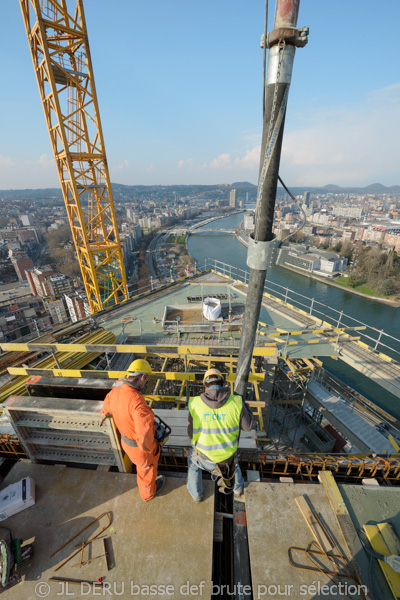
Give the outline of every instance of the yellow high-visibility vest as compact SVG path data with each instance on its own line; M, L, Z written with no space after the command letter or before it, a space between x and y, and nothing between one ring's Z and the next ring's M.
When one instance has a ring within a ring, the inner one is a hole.
M216 463L224 461L230 458L237 451L240 428L240 421L243 403L241 396L235 395L230 395L227 401L222 407L213 409L206 405L199 395L190 399L189 404L189 410L193 420L193 433L192 442L195 447L210 460Z

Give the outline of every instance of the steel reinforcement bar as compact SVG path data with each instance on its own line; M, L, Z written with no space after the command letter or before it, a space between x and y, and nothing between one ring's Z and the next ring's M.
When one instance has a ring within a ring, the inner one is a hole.
M360 483L362 479L376 478L379 483L386 483L390 485L400 485L400 455L387 457L381 456L330 454L277 454L261 452L256 450L239 450L238 454L242 470L254 470L258 471L262 480L283 477L291 477L296 481L302 481L317 482L319 471L330 470L337 481L349 483ZM172 446L164 446L160 462L160 470L182 472L187 471L187 458L190 452L190 447ZM0 436L0 457L14 459L27 458L25 451L16 436L4 435Z

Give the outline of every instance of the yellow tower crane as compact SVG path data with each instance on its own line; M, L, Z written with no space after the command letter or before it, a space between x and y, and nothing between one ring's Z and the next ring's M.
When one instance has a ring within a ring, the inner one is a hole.
M51 142L73 238L91 311L95 313L128 298L126 278L113 201L95 86L82 0L77 0L74 12L68 12L67 0L19 0Z

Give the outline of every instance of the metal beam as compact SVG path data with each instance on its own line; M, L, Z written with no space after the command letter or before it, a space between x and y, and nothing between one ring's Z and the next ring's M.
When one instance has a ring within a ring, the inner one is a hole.
M72 378L103 379L120 379L126 377L126 371L101 371L87 370L65 369L47 369L23 367L8 367L9 374L14 375L39 376L39 375ZM204 377L204 372L158 372L154 371L148 378L152 380L187 381L195 381L202 382ZM249 382L260 382L264 380L264 374L260 373L253 373L249 375ZM234 374L226 374L225 381L234 381Z
M120 353L130 353L160 356L167 355L171 357L176 355L182 358L186 355L192 360L196 354L202 358L207 357L214 361L219 360L226 360L231 355L238 355L238 347L221 347L211 343L207 346L186 345L178 346L175 344L150 345L86 344L50 344L20 343L2 343L0 347L2 351L25 351L46 352L50 353L55 351L84 353L97 352ZM273 342L254 348L253 356L275 357L276 351L276 344ZM227 353L227 355L221 354L222 350Z

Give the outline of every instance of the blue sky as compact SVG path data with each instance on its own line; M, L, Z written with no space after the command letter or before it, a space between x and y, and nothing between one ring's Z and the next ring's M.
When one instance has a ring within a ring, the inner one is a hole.
M256 183L261 139L262 53L259 44L264 25L264 2L260 0L169 0L84 0L85 10L105 142L112 181L125 184L213 184L247 180ZM280 174L288 185L314 186L330 184L363 186L376 182L391 185L400 184L400 78L398 36L400 0L301 0L298 25L310 27L309 45L297 50L287 112ZM18 0L1 0L0 21L3 25L0 41L0 57L3 83L0 96L0 189L59 186L20 11ZM274 2L270 0L269 30L273 22Z

